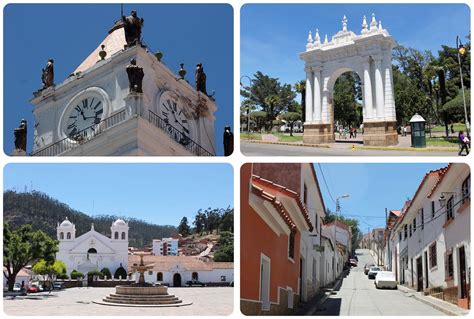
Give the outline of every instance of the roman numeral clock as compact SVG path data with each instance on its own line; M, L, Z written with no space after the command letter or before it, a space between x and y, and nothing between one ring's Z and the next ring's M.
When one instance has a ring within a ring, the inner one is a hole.
M193 119L188 120L191 116L175 92L167 91L160 96L158 108L160 117L166 124L165 128L170 136L177 142L181 144L187 144L192 140L196 140L198 136L195 136L196 130Z
M107 103L104 98L99 92L100 89L96 88L89 88L79 93L69 102L62 115L60 122L60 136L69 138L74 141L78 141L87 137L93 136L99 127L98 125L105 116L108 110Z

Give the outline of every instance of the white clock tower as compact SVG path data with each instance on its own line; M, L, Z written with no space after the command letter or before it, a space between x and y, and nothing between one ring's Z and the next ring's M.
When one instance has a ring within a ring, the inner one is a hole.
M127 45L126 33L124 22L120 21L110 30L108 35L99 45L74 71L66 80L59 84L50 86L35 93L33 97L35 124L33 156L74 156L78 155L95 156L121 156L147 155L170 156L178 155L201 156L215 156L214 126L216 105L212 98L197 90L180 76L174 74L141 44ZM142 92L138 92L132 88L127 68L135 63L135 67L143 69Z

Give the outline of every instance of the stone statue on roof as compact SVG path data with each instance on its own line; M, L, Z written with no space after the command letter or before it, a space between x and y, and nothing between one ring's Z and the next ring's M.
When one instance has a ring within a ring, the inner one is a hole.
M23 118L20 123L19 127L14 129L14 142L15 150L18 150L26 152L27 142L27 121Z
M43 89L45 89L54 85L54 63L53 59L49 59L45 67L45 68L42 69L42 77Z
M142 83L144 75L144 73L143 68L140 67L136 65L136 61L135 58L132 58L129 65L126 67L126 71L128 76L129 81L130 93L142 93Z
M122 20L124 24L125 36L128 48L141 43L141 31L144 24L144 19L137 16L137 11L132 9L131 15L126 17L122 15Z
M200 63L196 65L195 76L196 90L203 93L207 95L206 86L206 75L204 72L203 68L202 63Z

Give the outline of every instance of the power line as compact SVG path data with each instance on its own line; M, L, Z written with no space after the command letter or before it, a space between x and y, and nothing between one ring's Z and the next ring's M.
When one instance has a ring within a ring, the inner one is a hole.
M336 202L333 197L328 186L326 179L324 175L324 173L320 164L319 162L318 165L318 166L321 172L322 177L329 195L332 201L336 204Z

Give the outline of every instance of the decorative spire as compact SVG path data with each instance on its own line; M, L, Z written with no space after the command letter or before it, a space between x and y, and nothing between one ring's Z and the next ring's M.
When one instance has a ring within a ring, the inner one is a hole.
M361 33L363 34L368 32L368 27L367 22L365 14L363 17L362 28Z
M373 14L372 12L372 18L370 26L370 31L377 30L377 22L375 16L374 12Z
M311 49L313 47L313 43L312 34L310 30L308 35L306 48L309 49Z
M380 19L379 21L378 28L379 30L383 30L382 25L382 23Z
M328 44L328 38L327 34L325 35L324 44Z
M343 32L347 32L347 21L348 21L345 15L343 17L342 24L343 28L342 30Z
M314 44L316 45L320 45L321 43L320 38L319 31L320 30L316 29L314 40Z

